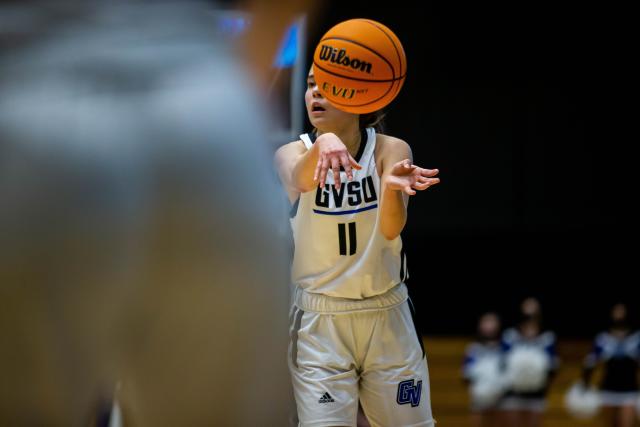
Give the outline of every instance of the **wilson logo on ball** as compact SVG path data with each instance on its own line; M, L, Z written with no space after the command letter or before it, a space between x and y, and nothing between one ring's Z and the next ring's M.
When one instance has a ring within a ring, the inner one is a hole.
M324 44L322 44L319 59L323 61L327 61L357 70L371 74L372 64L368 62L355 58L350 58L347 54L346 49L340 49Z

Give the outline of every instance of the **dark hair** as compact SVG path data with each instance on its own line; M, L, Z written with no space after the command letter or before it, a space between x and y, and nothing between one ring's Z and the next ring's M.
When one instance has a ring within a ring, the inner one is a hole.
M386 114L383 110L378 110L371 113L363 114L359 115L359 126L361 130L368 127L373 127L378 134L384 132L384 118Z

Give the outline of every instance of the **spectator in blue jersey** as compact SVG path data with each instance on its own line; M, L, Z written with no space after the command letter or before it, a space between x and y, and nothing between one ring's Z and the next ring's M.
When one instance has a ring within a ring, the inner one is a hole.
M633 331L629 321L628 307L624 304L619 303L613 306L610 315L610 326L607 330L597 335L594 341L593 349L585 359L583 373L583 384L585 388L589 385L596 367L600 364L604 370L600 384L600 402L605 411L609 427L631 427L635 425L636 415L636 405L640 397L639 374L640 352L640 331Z
M551 381L558 366L558 358L556 354L556 338L554 332L543 330L541 305L538 299L531 297L524 299L520 307L520 319L516 327L507 329L502 336L502 347L505 359L506 379L508 386L506 394L499 405L505 425L523 427L537 427L541 425L542 415L546 409L546 396Z

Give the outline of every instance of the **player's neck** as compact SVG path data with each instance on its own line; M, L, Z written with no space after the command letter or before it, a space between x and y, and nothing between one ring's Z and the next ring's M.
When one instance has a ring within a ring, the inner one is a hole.
M355 157L360 147L360 144L365 142L361 140L361 132L358 124L356 121L355 125L351 124L345 127L328 130L322 130L318 129L318 135L328 132L335 133L345 145L352 156Z

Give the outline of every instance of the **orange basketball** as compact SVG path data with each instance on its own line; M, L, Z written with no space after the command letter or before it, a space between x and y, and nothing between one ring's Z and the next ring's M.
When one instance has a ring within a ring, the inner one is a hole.
M322 95L337 108L350 113L365 114L381 109L390 103L398 94L405 80L407 67L406 57L400 41L392 31L381 23L366 19L351 19L335 25L323 36L315 50L313 62L315 80Z

